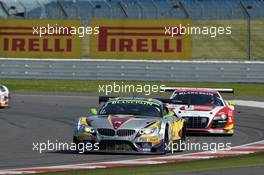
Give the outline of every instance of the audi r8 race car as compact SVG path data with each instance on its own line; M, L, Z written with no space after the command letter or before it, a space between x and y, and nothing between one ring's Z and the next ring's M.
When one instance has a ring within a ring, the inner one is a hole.
M160 153L162 154L168 152L172 148L171 145L178 144L180 142L184 142L186 134L186 124L184 119L175 117L175 114L167 109L165 103L157 99L139 98L123 98L99 97L99 102L104 102L104 104L97 114L95 107L91 109L92 115L88 116L80 117L77 122L74 131L73 141L77 144L85 142L95 143L99 143L99 149L103 151L118 152L128 152L151 153Z
M168 108L176 113L176 115L185 119L187 123L187 133L211 134L215 134L227 136L232 136L234 132L234 116L235 110L234 105L230 102L225 102L220 93L234 93L233 89L220 89L198 88L184 88L170 87L166 87L162 90L169 91L174 91L170 98L174 100L174 104L169 104Z
M7 107L9 104L9 91L7 87L3 85L0 85L0 108Z

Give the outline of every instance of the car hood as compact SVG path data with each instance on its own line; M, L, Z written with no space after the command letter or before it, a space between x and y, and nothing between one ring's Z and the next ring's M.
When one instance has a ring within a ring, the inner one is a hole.
M98 115L96 116L91 116L87 117L87 123L93 127L96 128L102 128L121 129L140 129L150 125L156 122L161 120L161 118L147 116L133 115Z

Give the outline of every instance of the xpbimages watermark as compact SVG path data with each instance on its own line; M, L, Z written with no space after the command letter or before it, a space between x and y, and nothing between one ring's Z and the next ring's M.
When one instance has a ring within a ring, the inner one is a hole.
M88 142L82 143L74 143L60 142L57 140L53 141L49 140L48 140L44 142L33 142L32 145L32 150L41 154L45 152L62 151L71 151L81 153L97 151L106 151L100 149L99 144L98 142L92 143ZM187 151L197 152L204 151L208 151L214 153L218 152L219 151L226 151L231 150L231 145L233 145L229 142L223 143L225 142L200 142L202 143L196 142L192 142L188 140L184 142L180 141L176 143L165 144L165 149L169 152L174 153L180 151L189 152Z
M33 142L32 145L32 150L35 151L39 152L40 154L44 152L51 151L72 151L80 153L83 153L87 151L98 151L99 149L99 143L89 143L91 142L83 143L74 143L60 142L57 140L54 141L48 140L45 142Z
M166 149L170 151L172 153L179 151L196 151L194 152L203 151L209 151L213 153L215 153L218 151L226 151L231 150L231 147L232 143L228 142L227 143L219 142L209 142L211 143L205 142L200 143L198 142L192 142L189 140L188 140L184 142L180 141L176 143L174 143L166 144Z
M172 37L183 35L207 35L211 37L212 38L214 38L220 35L231 35L232 33L232 27L230 26L193 26L189 24L188 24L185 26L181 24L180 25L175 27L169 26L164 28L165 32L164 31L165 35L168 35Z
M47 35L78 35L79 37L83 37L86 35L98 35L99 33L99 27L95 27L87 26L86 27L82 26L77 27L75 26L69 26L71 27L65 26L59 26L58 24L52 25L48 24L45 26L34 26L33 29L33 35L37 35L40 37Z
M152 93L165 92L164 88L165 86L166 85L141 84L129 84L122 82L120 83L114 82L110 84L99 84L98 87L98 92L107 95L111 93L137 93L147 95L151 95Z

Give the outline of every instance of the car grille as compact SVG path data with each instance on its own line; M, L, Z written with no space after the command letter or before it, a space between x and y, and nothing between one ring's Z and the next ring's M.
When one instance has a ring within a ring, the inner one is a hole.
M97 130L100 135L107 136L114 136L116 135L122 137L126 137L134 135L136 131L131 129L121 129L116 131L112 129L102 128L101 128L97 129Z
M209 120L209 118L207 117L199 117L187 116L182 117L187 121L187 128L206 128L208 124Z
M131 142L127 141L113 140L102 140L101 142L100 140L99 146L100 150L113 151L135 151L135 149L133 145L132 146Z
M120 129L122 130L117 130L117 135L122 137L126 137L131 136L135 134L135 130L127 129Z
M100 135L107 136L114 136L115 134L115 130L111 129L101 128L97 130Z

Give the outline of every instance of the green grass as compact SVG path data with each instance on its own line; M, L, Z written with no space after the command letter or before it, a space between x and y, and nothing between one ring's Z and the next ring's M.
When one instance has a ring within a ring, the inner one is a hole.
M264 25L264 20L256 20L252 21L252 53L252 55L253 59L260 60L264 60L264 53L263 55L264 49L264 29L263 31Z
M193 35L193 59L220 60L247 60L247 37L248 39L247 30L247 20L205 20L203 21L193 21L193 26L197 26L201 27L205 26L209 27L214 26L224 26L222 27L231 26L232 28L232 35L219 35L213 39L208 35ZM252 51L251 55L253 60L264 60L264 30L263 32L264 24L264 20L252 20L251 25L251 39L252 37L251 46Z
M113 84L113 81L104 81L82 80L0 80L0 84L4 84L13 92L19 92L23 91L26 92L30 92L34 91L37 92L77 92L90 93L94 93L98 92L98 86L101 85ZM178 86L187 87L200 87L223 88L235 88L235 96L245 96L260 97L264 97L264 84L257 84L235 83L185 83L163 82L151 82L129 81L122 81L126 84L142 85L146 84L155 85ZM120 81L115 82L120 85L123 83Z
M96 169L75 171L71 171L51 173L43 173L43 175L82 175L146 175L168 173L172 174L178 172L193 172L209 170L217 170L229 168L251 167L254 166L264 166L264 152L259 153L255 153L247 155L230 157L217 158L206 160L200 160L185 162L172 163L153 165L130 166L128 167L116 167L101 169Z

